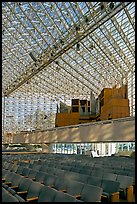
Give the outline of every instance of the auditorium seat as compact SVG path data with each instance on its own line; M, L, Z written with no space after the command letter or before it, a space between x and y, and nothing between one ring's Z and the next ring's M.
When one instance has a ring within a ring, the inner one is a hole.
M62 169L67 171L71 171L72 167L70 166L64 165L66 166L62 166Z
M87 184L94 185L100 187L102 183L102 178L93 176L89 176L88 179Z
M16 197L9 193L6 189L2 188L2 202L8 202L6 203L11 202L15 203L13 202L19 202L19 201Z
M59 177L57 177L54 183L55 184L50 186L52 187L59 191L64 191L62 190L66 189L67 184L67 180L65 179L63 179Z
M53 202L76 202L76 199L72 196L66 193L61 192L57 191L59 192L56 192Z
M102 178L103 176L103 169L93 169L92 173L91 171L91 176L99 177Z
M2 169L2 181L5 181L6 177L5 179L6 175L10 172L8 170L4 169Z
M47 186L54 186L55 184L55 183L57 176L46 173L43 181L43 184Z
M54 175L56 170L55 168L49 167L46 169L46 172Z
M18 167L18 165L14 164L10 170L11 172L15 172L16 174Z
M101 197L103 190L102 188L95 186L87 184L85 184L80 195L76 197L76 198L81 200L85 202L97 202L101 201Z
M5 183L3 184L10 185L11 185L13 177L15 176L15 173L9 171L5 176L6 177L1 180Z
M28 201L33 201L35 197L38 197L39 195L40 190L41 190L44 185L39 183L40 182L35 182L33 181L28 189L26 199Z
M72 172L76 172L79 173L81 169L76 167L72 167L71 170Z
M22 172L23 173L19 173L22 175L27 177L28 176L31 169L27 167L25 167Z
M20 183L23 178L22 176L18 174L14 174L14 176L11 182L10 188L11 187L13 189L14 189L18 186L19 186Z
M54 200L54 198L56 194L57 190L54 189L47 186L44 186L40 191L38 198L37 197L38 202L53 202Z
M24 199L20 196L16 194L13 196L19 200L19 202L25 202L25 199Z
M32 180L42 183L44 182L44 177L45 179L46 173L44 172L38 171L36 174L35 179Z
M40 171L47 172L48 166L46 165L42 165L40 169L38 170Z
M132 202L133 200L133 177L121 175L118 175L117 177L117 181L120 182L120 198L123 198L127 200L128 202Z
M33 180L35 180L36 175L38 172L38 171L31 169L28 174L28 176L25 176Z
M9 163L8 169L10 172L13 167L15 165L13 163Z
M91 169L85 169L81 168L79 172L81 174L90 175L92 171Z
M34 166L28 168L32 168L30 169L35 170L39 171L41 167L41 165L32 165Z
M19 166L17 169L16 173L21 175L25 167L23 166Z
M54 172L54 176L55 175L59 177L64 177L66 173L66 171L61 169L57 169L57 167ZM50 173L50 172L49 171L49 173Z
M106 202L119 202L119 194L120 184L119 182L105 179L103 179L102 182L101 186L103 190L102 196L101 199L103 203L103 201Z
M69 179L66 180L67 185L66 186L66 190L64 187L64 192L68 193L69 194L74 196L75 197L78 195L80 195L82 190L84 186L84 183L79 182L74 180L69 180L71 179L67 180Z
M106 172L104 172L103 175L102 179L103 178L104 179L116 181L117 175L117 174L110 173Z
M18 195L22 196L24 198L25 197L30 186L32 182L32 180L27 178L25 178L23 177L20 182L18 187L14 189L16 190L14 191L16 191Z
M82 174L78 173L72 172L72 175L71 172L69 172L69 177L67 173L65 176L67 178L74 179L75 180L83 183L87 183L88 179L89 176L87 175Z

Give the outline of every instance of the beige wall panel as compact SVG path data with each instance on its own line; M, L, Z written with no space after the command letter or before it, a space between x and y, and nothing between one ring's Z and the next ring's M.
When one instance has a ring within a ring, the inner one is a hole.
M42 140L44 143L44 141L48 142L49 141L49 137L47 132L37 132L35 133L30 133L28 136L29 143L41 143Z
M72 126L60 128L56 128L52 130L48 130L44 132L31 133L27 134L26 133L18 134L14 136L13 143L54 143L59 142L57 143L63 142L61 143L70 142L75 142L73 143L80 142L116 142L135 141L135 120L125 121L119 121L115 120L107 121L103 123L103 122L83 124L78 126Z
M72 141L75 142L80 142L80 139L79 134L80 136L79 128L78 127L68 128L67 126L67 128L63 130L62 128L62 130L58 130L58 135L57 139L58 137L58 142L65 142L63 143Z
M52 131L47 131L47 134L49 138L49 143L56 143L57 141L57 135L56 130L50 130ZM45 141L46 143L46 140Z
M13 141L13 143L25 143L25 138L27 134L25 133L16 133L18 134L14 134ZM27 140L26 143L28 143Z

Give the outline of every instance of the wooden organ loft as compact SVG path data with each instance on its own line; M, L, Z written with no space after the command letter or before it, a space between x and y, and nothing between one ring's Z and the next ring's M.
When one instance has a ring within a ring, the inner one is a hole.
M86 100L72 99L72 103L71 107L61 102L60 105L60 112L58 111L56 115L56 119L55 126L58 127L64 126L73 125L84 123L93 122L103 120L128 117L130 116L129 102L128 97L127 85L123 85L119 88L118 89L115 85L113 88L104 88L99 95L97 99L96 100L92 93L91 93L90 97L90 101Z

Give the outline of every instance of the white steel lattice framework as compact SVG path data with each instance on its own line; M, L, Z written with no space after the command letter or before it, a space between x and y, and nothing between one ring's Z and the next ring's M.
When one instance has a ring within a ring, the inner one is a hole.
M135 2L74 2L2 2L2 83L3 105L3 131L10 132L38 129L45 129L49 127L54 127L56 108L57 103L61 100L70 103L70 98L87 98L88 100L91 90L96 98L104 87L112 87L117 84L121 84L128 80L128 82L131 117L135 114ZM45 114L49 117L44 121Z

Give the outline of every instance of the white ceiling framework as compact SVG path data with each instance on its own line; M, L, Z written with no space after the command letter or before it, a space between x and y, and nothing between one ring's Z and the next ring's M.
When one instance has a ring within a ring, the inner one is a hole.
M19 2L3 2L2 5L2 87L3 95L9 96L10 94L18 92L24 93L28 92L32 93L46 94L50 94L55 97L59 97L62 95L67 95L71 98L80 95L89 95L91 90L96 97L104 87L111 87L118 83L121 83L123 79L127 77L129 72L134 72L135 56L135 2L105 2L104 4L99 2Z

